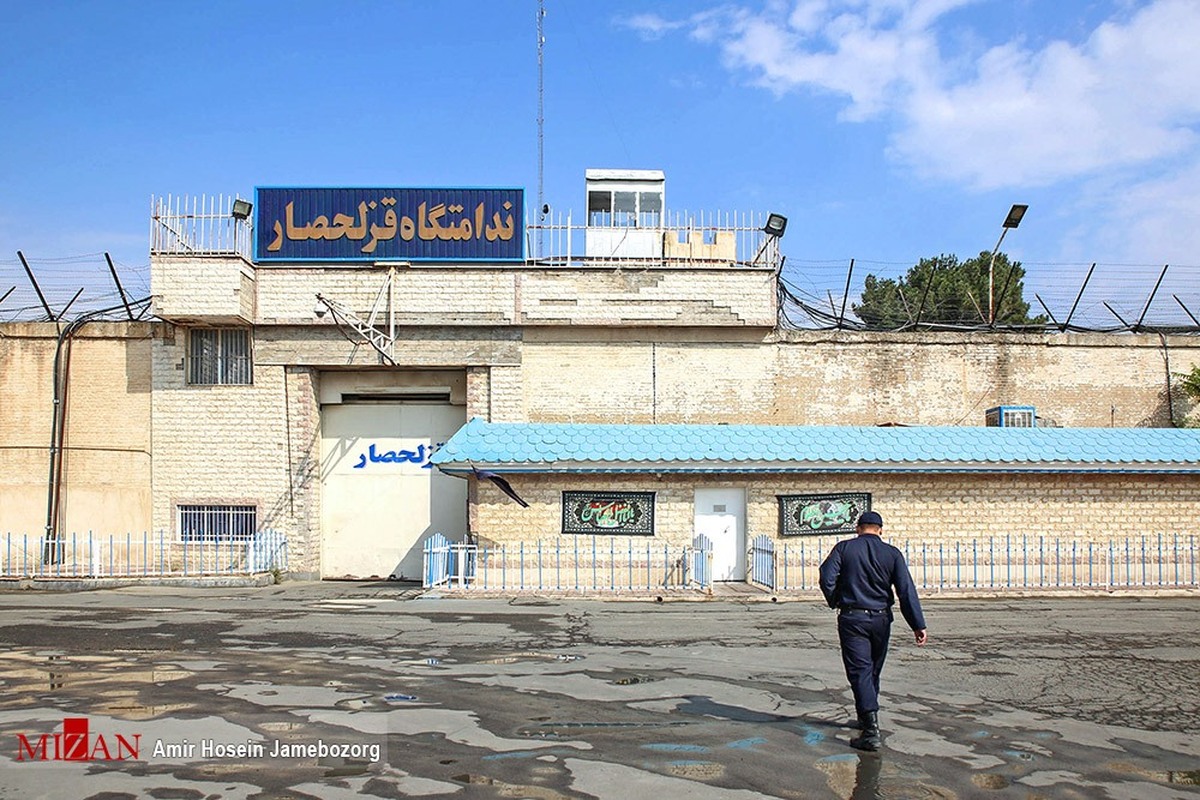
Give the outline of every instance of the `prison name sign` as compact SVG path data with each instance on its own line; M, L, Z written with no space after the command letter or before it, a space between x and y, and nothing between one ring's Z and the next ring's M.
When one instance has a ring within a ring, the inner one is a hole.
M520 188L362 188L258 187L255 191L255 263L286 262L511 262L524 260L524 191Z
M783 495L777 496L779 504L780 536L813 535L839 535L855 532L858 516L871 509L871 495L867 493L841 493L837 494Z
M563 491L562 496L562 534L622 535L654 536L654 506L655 494L651 492L607 492Z

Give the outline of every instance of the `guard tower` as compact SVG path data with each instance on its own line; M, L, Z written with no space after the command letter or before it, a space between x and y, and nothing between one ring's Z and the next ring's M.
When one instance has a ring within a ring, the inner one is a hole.
M665 177L662 170L587 169L585 173L588 217L585 239L587 259L636 259L659 260L663 258L664 199Z

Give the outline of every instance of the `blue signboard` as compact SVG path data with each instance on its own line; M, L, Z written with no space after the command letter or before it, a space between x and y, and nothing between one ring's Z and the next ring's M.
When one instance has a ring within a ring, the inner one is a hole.
M524 257L523 189L513 188L295 188L262 187L256 188L255 262L521 261Z

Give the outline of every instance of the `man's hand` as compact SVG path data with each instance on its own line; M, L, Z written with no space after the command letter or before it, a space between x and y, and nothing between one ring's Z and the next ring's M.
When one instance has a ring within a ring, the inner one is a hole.
M924 629L914 631L915 641L917 646L924 646L928 640L927 631Z

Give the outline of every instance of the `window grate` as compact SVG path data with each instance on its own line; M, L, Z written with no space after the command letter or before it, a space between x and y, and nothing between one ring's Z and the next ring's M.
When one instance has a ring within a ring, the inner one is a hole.
M257 526L257 507L252 505L179 505L178 510L178 528L182 541L247 541L253 539Z
M188 383L194 385L252 385L252 362L250 350L250 332L245 329L192 329L189 333L187 376Z

